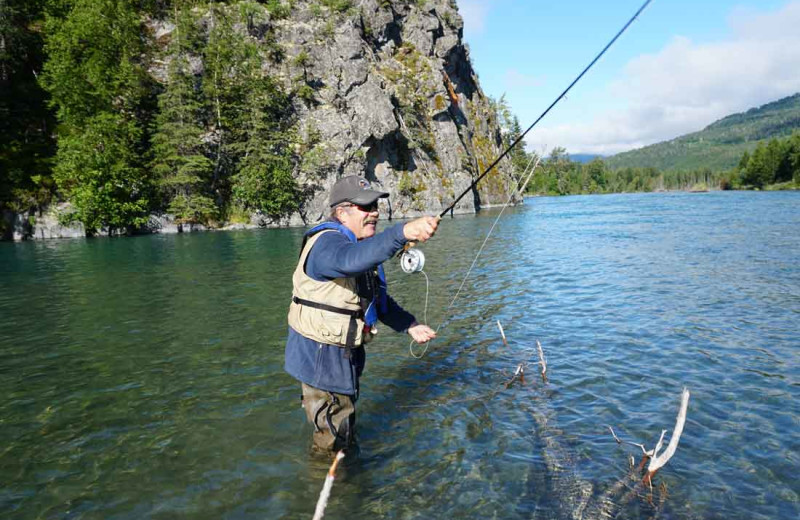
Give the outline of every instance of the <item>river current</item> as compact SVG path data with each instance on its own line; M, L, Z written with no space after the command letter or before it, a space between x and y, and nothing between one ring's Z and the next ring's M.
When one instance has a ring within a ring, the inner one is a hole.
M325 518L539 518L796 519L800 511L800 193L711 192L532 198L504 213L452 309L447 308L500 209L444 220L435 238L423 246L430 282L427 321L442 330L421 360L409 356L407 338L383 328L370 346L358 409L359 451L340 469ZM329 461L312 453L296 382L282 371L286 313L302 229L278 229L110 239L70 240L0 245L0 517L12 519L56 518L127 519L158 518L236 519L311 518ZM630 471L630 455L639 459L641 449L615 443L608 425L623 439L653 447L663 428L672 432L683 386L692 392L685 429L676 453L647 490ZM425 312L426 278L402 273L394 259L386 263L390 293L421 320ZM548 383L537 376L535 341L542 343L548 362ZM517 366L529 361L524 381L505 387ZM503 323L509 345L503 346L496 321Z

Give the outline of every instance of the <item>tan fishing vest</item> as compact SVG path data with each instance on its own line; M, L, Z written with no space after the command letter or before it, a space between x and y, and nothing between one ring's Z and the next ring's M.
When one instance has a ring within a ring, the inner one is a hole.
M290 305L288 323L294 330L303 336L317 342L345 347L352 320L356 321L352 347L361 346L365 338L363 332L365 324L361 311L360 299L356 291L356 278L338 278L333 280L320 282L309 277L304 270L307 257L316 241L325 232L337 232L333 230L324 230L310 237L304 247L293 275L293 300ZM356 313L357 317L299 304L296 299L304 300Z

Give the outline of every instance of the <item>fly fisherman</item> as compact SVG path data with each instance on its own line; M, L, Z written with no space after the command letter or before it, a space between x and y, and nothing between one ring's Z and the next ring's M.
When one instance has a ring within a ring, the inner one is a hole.
M419 344L435 338L435 333L429 326L419 323L387 294L385 275L381 264L401 249L409 241L424 241L432 237L438 225L437 217L424 217L402 224L395 225L376 235L378 199L389 197L388 193L372 190L368 181L360 176L346 176L335 182L330 195L331 219L318 225L305 234L299 260L293 275L293 295L288 317L289 330L285 353L285 370L301 382L303 406L308 420L314 427L313 446L325 450L336 450L350 446L355 440L355 405L359 391L359 380L365 365L365 345L377 332L377 320L399 332L406 332Z

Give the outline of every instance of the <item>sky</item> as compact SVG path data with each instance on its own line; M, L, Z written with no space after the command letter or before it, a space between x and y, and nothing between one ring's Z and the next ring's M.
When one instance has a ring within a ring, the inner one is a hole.
M610 155L697 131L720 118L800 92L800 0L654 0L626 32L556 107L526 137L527 149L540 151L562 146L571 154L584 153ZM513 112L525 130L558 96L640 7L644 0L456 0L464 22L464 39L484 93L497 99L504 94Z

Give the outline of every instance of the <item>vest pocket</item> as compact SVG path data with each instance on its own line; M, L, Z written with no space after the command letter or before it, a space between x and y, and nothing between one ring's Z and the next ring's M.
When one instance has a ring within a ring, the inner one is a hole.
M329 343L338 343L342 337L345 329L342 323L334 320L325 320L319 327L320 334L325 338L330 339Z

